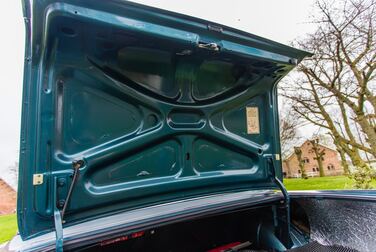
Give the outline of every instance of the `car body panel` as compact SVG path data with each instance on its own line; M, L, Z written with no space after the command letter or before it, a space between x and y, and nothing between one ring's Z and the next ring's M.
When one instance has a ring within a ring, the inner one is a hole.
M23 5L26 24L26 41L18 203L18 222L21 238L28 239L54 230L54 213L59 213L65 206L64 227L127 210L193 197L254 189L276 188L273 177L282 178L281 170L276 83L309 53L222 25L125 1L82 1L78 0L48 1L24 1ZM73 173L79 163L77 180L73 182ZM274 164L271 168L267 161L268 157Z

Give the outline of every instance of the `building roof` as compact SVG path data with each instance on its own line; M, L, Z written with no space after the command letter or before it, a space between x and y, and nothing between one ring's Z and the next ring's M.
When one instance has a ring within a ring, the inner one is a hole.
M15 192L15 189L11 186L4 180L1 178L0 179L0 189L2 188L6 188L10 190Z

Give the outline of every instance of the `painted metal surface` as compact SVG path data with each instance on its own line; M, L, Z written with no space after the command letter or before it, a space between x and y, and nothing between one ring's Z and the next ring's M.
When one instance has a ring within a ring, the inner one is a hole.
M195 196L252 189L275 188L265 156L273 156L276 178L282 179L280 161L274 158L280 152L277 110L276 83L300 61L307 53L240 31L207 21L123 1L30 1L24 0L24 11L26 26L26 41L18 206L18 223L21 236L26 239L54 230L54 208L65 209L63 229L70 225L123 211ZM70 190L73 172L72 164L82 162L76 182ZM33 174L43 174L43 183L33 185ZM257 116L247 117L247 107L257 112Z

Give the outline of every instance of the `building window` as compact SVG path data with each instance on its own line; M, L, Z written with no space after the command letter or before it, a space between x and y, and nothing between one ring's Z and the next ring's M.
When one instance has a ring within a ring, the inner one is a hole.
M301 172L301 170L298 170L299 175Z
M305 163L309 163L309 158L305 157L303 159L304 164Z
M329 164L327 167L328 170L333 170L336 168L332 165L334 164Z
M313 169L313 173L314 172L318 171L318 168L314 167Z

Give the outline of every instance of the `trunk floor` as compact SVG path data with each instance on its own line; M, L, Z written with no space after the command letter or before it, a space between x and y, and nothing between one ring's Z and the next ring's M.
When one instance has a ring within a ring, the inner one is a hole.
M287 250L285 251L290 252L360 252L356 250L338 245L323 245L317 242L312 242L303 246ZM250 250L244 249L246 250L241 250L238 252L269 252L266 250Z
M338 245L323 245L317 242L312 242L300 247L287 250L287 251L292 252L357 252L359 251L349 248Z

